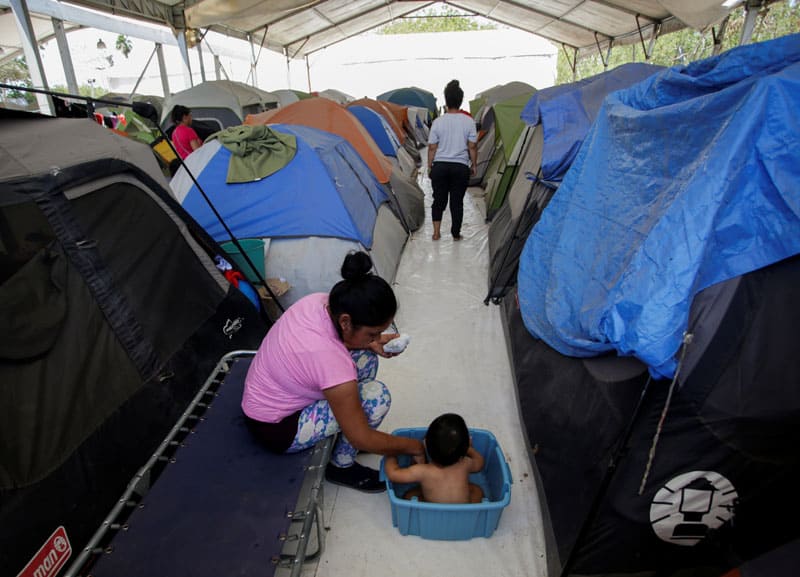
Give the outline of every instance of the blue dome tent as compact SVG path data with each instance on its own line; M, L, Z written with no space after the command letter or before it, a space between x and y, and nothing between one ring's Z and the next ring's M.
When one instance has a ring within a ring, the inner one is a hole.
M273 131L296 136L297 153L282 169L262 179L250 182L229 184L226 180L231 153L217 140L209 141L187 158L186 164L236 237L265 240L265 269L268 277L286 279L292 287L280 300L286 306L312 292L327 291L340 279L339 268L346 253L351 250L367 250L372 256L377 272L390 283L393 279L407 235L399 220L389 208L387 193L352 146L339 136L309 127L294 125L271 125ZM212 237L221 242L229 240L226 232L188 174L182 168L172 181L171 186L178 201Z

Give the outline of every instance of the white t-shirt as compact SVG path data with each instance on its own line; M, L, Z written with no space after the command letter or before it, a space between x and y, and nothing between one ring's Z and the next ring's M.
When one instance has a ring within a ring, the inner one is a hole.
M457 162L470 166L470 161L467 142L477 142L477 134L474 119L466 114L459 112L454 113L446 113L433 121L428 140L429 144L438 144L433 162Z

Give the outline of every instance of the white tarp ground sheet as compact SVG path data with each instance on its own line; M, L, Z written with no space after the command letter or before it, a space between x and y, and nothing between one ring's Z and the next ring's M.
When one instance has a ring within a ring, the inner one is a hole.
M304 567L303 577L476 576L545 577L546 557L539 502L516 405L515 393L498 306L484 306L488 263L487 230L482 191L470 188L465 198L464 239L455 243L450 236L450 213L445 213L440 242L431 241L430 205L432 201L429 179L422 176L420 181L425 192L426 223L406 245L394 285L400 306L396 319L399 330L411 335L411 345L398 358L382 359L377 377L389 386L393 398L392 407L380 430L388 431L406 427L426 427L432 419L444 412L459 412L470 427L493 431L510 465L513 478L511 502L503 512L497 530L489 539L477 538L467 541L436 541L401 535L391 522L391 510L387 493L367 494L325 483L325 522L328 527L326 547L321 559ZM378 468L379 456L360 455L359 461Z

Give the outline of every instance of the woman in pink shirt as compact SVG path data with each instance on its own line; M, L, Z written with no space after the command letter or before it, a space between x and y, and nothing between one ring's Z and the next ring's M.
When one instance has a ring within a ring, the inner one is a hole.
M171 118L175 126L171 138L177 152L181 159L185 159L189 154L201 146L202 142L195 130L191 127L192 119L191 111L187 107L180 105L176 105L171 112Z
M341 432L326 471L326 478L331 482L369 492L385 491L385 484L379 480L378 472L357 463L355 458L359 450L385 455L408 454L418 456L425 454L420 440L390 435L376 430L389 410L391 398L386 385L375 379L379 356L392 357L382 346L399 335L383 333L392 323L397 307L395 295L387 282L371 272L372 262L365 252L356 252L346 256L341 271L343 279L328 293L316 293L300 299L285 312L266 335L248 371L242 402L242 408L250 431L270 450L280 453L301 451L334 434Z

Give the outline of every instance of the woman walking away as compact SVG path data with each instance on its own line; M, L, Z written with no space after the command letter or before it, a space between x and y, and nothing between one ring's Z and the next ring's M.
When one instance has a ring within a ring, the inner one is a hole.
M346 256L341 271L343 279L328 293L311 294L294 303L279 319L265 337L251 365L245 381L242 407L247 425L258 440L272 452L291 453L309 448L324 438L341 432L325 474L328 481L367 492L385 491L385 483L379 479L378 471L363 466L354 460L359 450L384 455L410 454L421 458L425 449L420 440L386 434L377 429L390 407L391 399L387 386L376 379L378 356L395 357L382 346L399 335L384 332L392 323L397 307L395 295L386 281L370 272L373 263L365 252L357 252Z
M428 173L431 180L433 192L432 218L434 231L432 237L435 242L441 238L441 219L450 198L451 232L454 240L460 240L463 215L463 198L468 185L470 176L476 174L477 160L477 135L473 118L460 110L464 94L457 80L451 80L444 89L445 100L447 109L445 114L434 120L428 140Z

